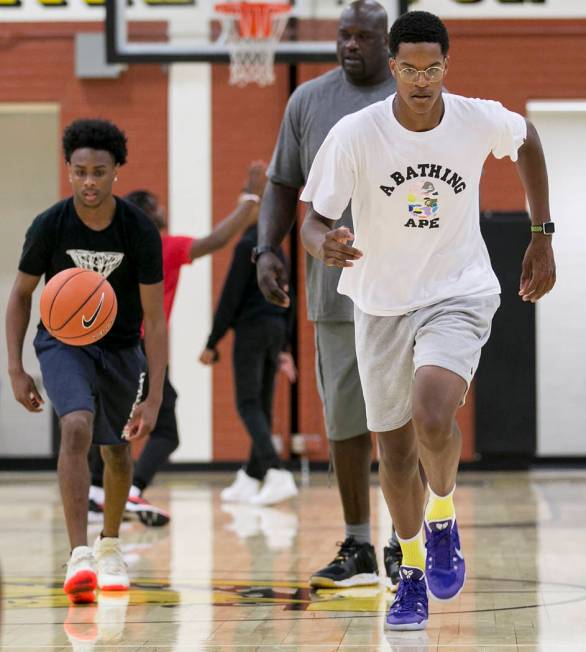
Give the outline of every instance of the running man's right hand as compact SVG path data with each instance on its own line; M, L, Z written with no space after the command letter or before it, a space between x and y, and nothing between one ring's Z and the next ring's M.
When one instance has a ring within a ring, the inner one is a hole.
M269 251L262 254L258 259L256 264L257 268L257 279L259 287L266 300L276 305L286 308L290 305L288 277L288 271L283 263L277 255Z
M359 250L346 244L349 241L353 241L355 237L348 227L344 226L333 230L326 233L320 251L320 258L325 265L331 267L346 268L354 266L352 261L360 259L364 253Z
M43 409L44 402L38 390L32 377L23 370L16 372L10 372L10 378L12 387L15 398L20 403L30 412L41 412Z

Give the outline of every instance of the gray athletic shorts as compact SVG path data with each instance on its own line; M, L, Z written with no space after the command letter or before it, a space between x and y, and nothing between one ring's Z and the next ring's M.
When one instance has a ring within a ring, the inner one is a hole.
M316 375L318 387L323 406L328 438L333 441L347 440L367 432L366 412L356 357L354 323L337 321L333 322L317 321L315 325L316 365Z
M469 386L478 365L482 347L489 338L492 319L500 304L500 295L454 298L398 316L376 316L364 313L355 307L356 349L366 408L368 427L372 432L383 432L396 429L404 425L412 418L412 383L415 372L421 366L436 366L444 368L462 377Z

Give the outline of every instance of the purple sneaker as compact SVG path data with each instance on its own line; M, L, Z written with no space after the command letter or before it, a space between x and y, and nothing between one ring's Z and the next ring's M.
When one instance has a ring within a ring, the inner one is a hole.
M464 559L460 549L460 542L456 520L449 519L442 521L425 522L427 556L426 581L431 596L438 601L448 601L458 596L463 587L466 575Z
M396 597L388 612L385 623L385 629L392 630L421 630L426 627L428 620L428 606L427 589L423 571L417 568L401 566L399 573L399 582Z

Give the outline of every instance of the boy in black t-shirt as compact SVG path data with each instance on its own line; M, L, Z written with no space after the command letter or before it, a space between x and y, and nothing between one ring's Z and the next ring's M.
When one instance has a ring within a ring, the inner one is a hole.
M15 397L28 411L41 412L43 400L22 363L22 347L29 320L32 295L43 274L46 282L59 271L76 266L97 271L107 276L118 298L118 313L111 331L95 344L81 347L68 346L53 338L40 323L34 343L47 393L60 419L61 439L58 466L59 482L71 548L64 589L74 602L94 601L93 589L126 590L130 584L117 537L132 477L132 463L127 442L148 435L156 421L161 401L167 348L163 300L161 240L157 229L141 211L111 194L120 166L126 162L126 137L114 124L101 120L77 120L64 131L63 148L73 194L38 216L27 232L18 271L8 304L6 323L9 371ZM105 465L104 483L105 489L104 529L92 548L87 546L87 499L89 484L88 454L91 443L100 445ZM146 359L139 345L140 326L143 321ZM149 394L142 396L148 360Z

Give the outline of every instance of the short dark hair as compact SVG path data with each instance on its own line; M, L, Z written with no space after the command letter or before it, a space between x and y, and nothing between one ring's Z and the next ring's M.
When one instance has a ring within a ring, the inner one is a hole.
M389 35L389 49L391 57L395 57L401 43L439 43L443 56L447 55L449 48L449 36L445 25L440 18L431 13L423 11L411 11L400 16L394 23L391 28Z
M73 152L83 147L110 152L116 165L125 165L127 158L127 138L124 132L111 122L107 120L95 119L79 119L68 125L64 132L62 142L66 162L70 163Z
M146 190L135 190L125 195L124 199L141 210L155 225L160 230L166 227L165 219L162 216L159 210L159 202L157 196L151 192Z
M157 197L152 193L145 190L135 190L125 195L124 199L137 207L150 217L157 205Z

